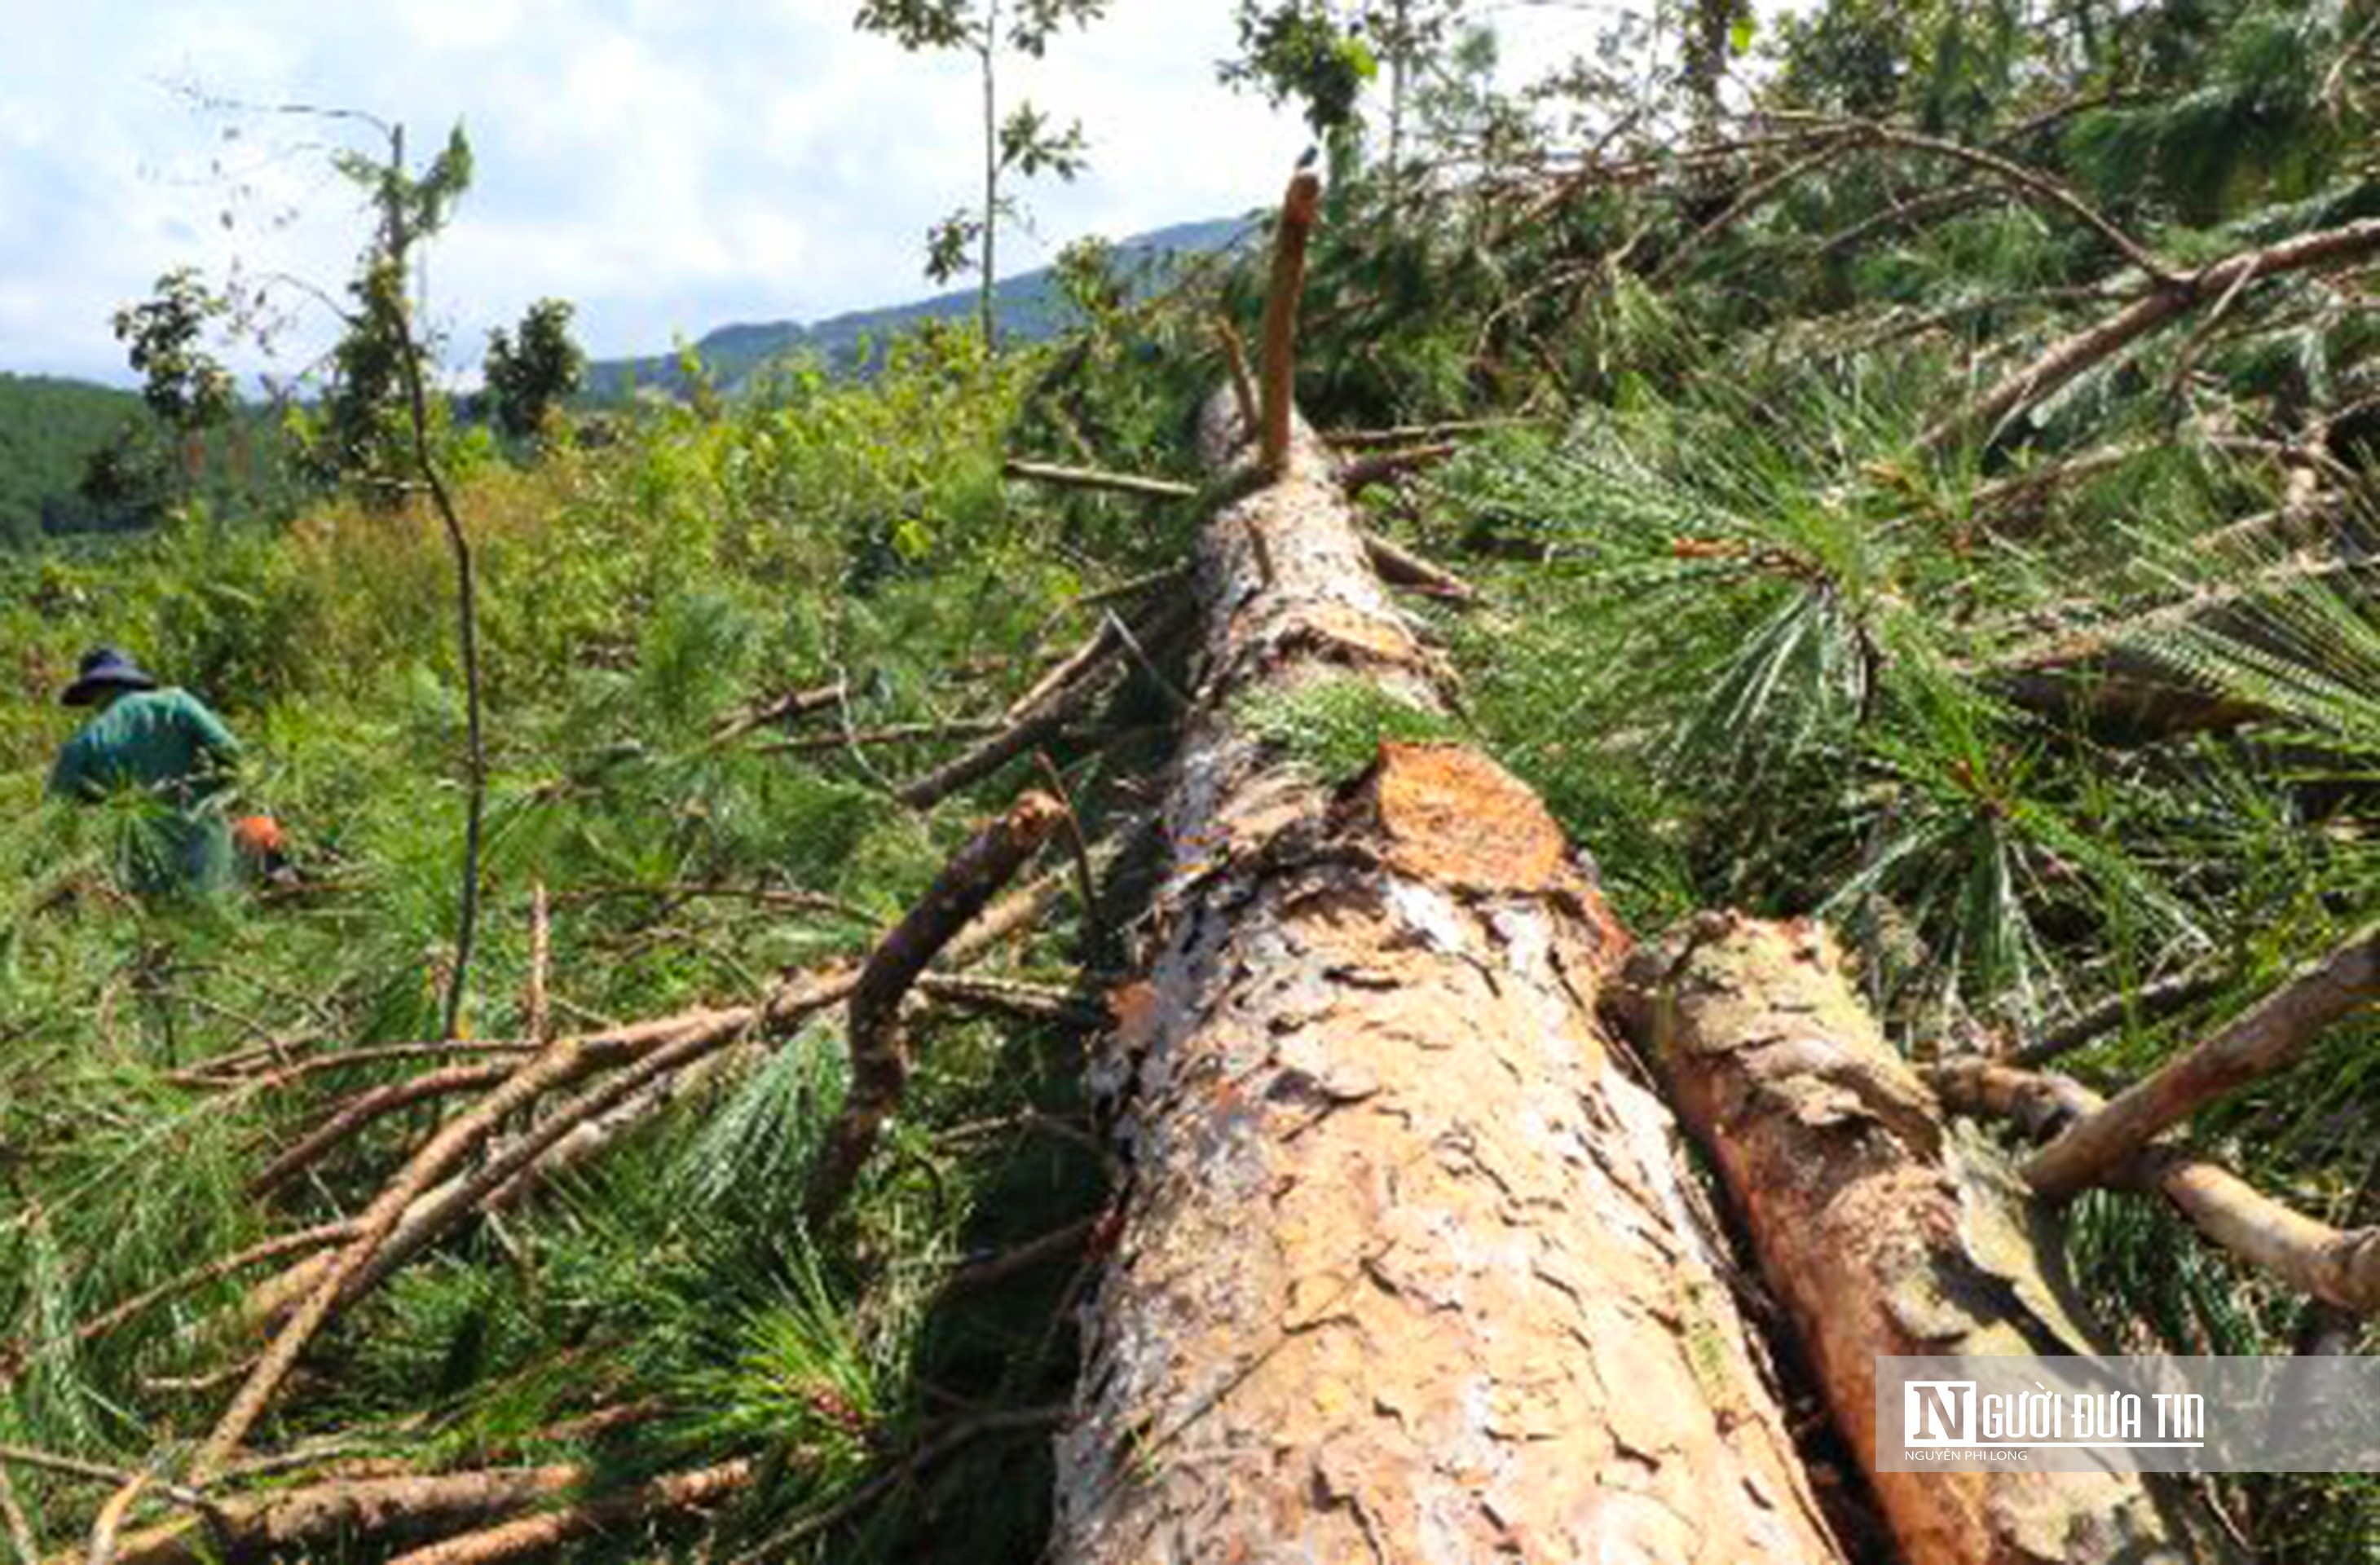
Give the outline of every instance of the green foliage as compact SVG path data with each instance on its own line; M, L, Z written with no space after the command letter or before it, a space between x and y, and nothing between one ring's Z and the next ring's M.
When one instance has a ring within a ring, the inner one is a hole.
M1268 692L1247 699L1234 720L1265 743L1281 746L1292 760L1335 786L1351 781L1373 764L1383 743L1415 743L1451 739L1456 732L1448 720L1415 706L1371 682L1354 678L1321 682L1285 693Z
M565 300L547 298L531 305L522 317L516 336L500 327L491 331L484 374L500 430L517 441L544 435L562 406L580 390L585 382L587 364L585 353L568 333L573 306Z

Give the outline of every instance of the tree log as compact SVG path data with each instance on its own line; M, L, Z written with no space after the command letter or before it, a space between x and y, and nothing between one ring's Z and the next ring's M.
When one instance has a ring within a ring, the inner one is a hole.
M1839 1559L1675 1159L1670 1118L1597 1030L1591 1001L1625 940L1536 796L1482 756L1457 746L1389 746L1359 783L1335 791L1242 728L1241 699L1358 676L1418 707L1442 707L1424 649L1374 575L1326 450L1301 431L1280 482L1213 516L1200 544L1207 628L1202 668L1165 812L1173 861L1156 899L1155 957L1094 1074L1103 1091L1123 1091L1118 1138L1134 1170L1120 1245L1089 1305L1077 1420L1060 1441L1056 1559L1078 1562L1208 1559L1831 1560ZM1207 417L1208 459L1223 457L1237 422L1220 397Z
M1928 1090L1893 1051L1841 977L1831 943L1817 927L1713 916L1697 922L1671 953L1644 952L1632 964L1631 1024L1649 1037L1678 1111L1718 1164L1769 1281L1806 1351L1841 1432L1870 1473L1885 1518L1910 1565L2060 1565L2207 1557L2172 1495L2136 1474L1982 1471L1875 1472L1876 1356L2094 1352L2066 1294L2052 1235L1982 1138L1955 1134Z

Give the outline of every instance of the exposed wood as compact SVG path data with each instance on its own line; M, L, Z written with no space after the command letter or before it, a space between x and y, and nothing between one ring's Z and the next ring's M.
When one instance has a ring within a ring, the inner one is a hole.
M544 882L540 880L532 886L529 918L529 962L523 998L524 1033L528 1042L541 1047L552 1038L550 995L552 955L551 923L551 903Z
M2366 928L2293 977L2240 1018L2116 1097L2104 1109L2071 1126L2024 1165L2023 1175L2036 1191L2052 1197L2067 1196L2094 1183L2144 1147L2152 1138L2213 1099L2291 1062L2301 1048L2328 1026L2380 996L2380 926Z
M391 1565L491 1565L494 1562L540 1557L598 1535L664 1515L706 1510L749 1488L758 1470L749 1459L737 1459L697 1471L665 1474L625 1491L455 1536L397 1556Z
M1245 698L1360 677L1428 710L1443 704L1424 647L1374 575L1325 448L1301 435L1279 483L1211 516L1200 542L1206 648L1163 819L1172 862L1156 898L1147 980L1127 989L1094 1083L1119 1097L1116 1136L1133 1174L1119 1246L1087 1305L1079 1418L1060 1442L1056 1559L1081 1565L1239 1555L1250 1559L1832 1560L1838 1558L1685 1189L1666 1112L1619 1061L1594 1022L1590 997L1625 941L1536 795L1485 758L1457 746L1390 746L1360 785L1333 792L1234 721ZM1231 460L1235 420L1220 396L1206 418L1209 460Z
M1080 488L1164 501L1190 499L1200 493L1197 486L1172 480L1011 458L1003 463L1002 472L1007 477L1067 487Z
M2154 1144L2106 1171L2098 1182L2109 1187L2162 1194L2212 1244L2323 1304L2361 1315L2380 1312L2380 1228L2340 1230L2269 1197L2217 1164L2173 1147ZM1934 1068L1927 1078L1954 1110L2010 1118L2037 1138L2101 1111L2099 1097L2070 1079L1972 1061L1956 1061Z
M1320 180L1310 172L1299 172L1290 182L1277 224L1262 333L1260 380L1260 469L1269 476L1283 473L1290 455L1294 394L1295 344L1298 309L1304 286L1306 245L1319 212Z
M814 1231L832 1219L856 1182L883 1122L898 1106L911 1066L899 1011L913 984L958 933L979 914L1069 818L1060 801L1038 791L1027 793L1002 817L986 825L951 858L921 901L879 942L863 967L848 1001L848 1037L852 1075L845 1103L825 1133L811 1174L805 1209Z
M2030 362L2007 375L1985 394L1929 429L1919 443L1927 450L1939 450L1978 430L1987 436L2078 375L2159 327L2206 302L2221 297L2244 276L2266 279L2289 273L2351 262L2380 252L2380 219L2366 219L2225 258L2150 292L2114 315L2053 343Z
M1877 1472L1874 1409L1876 1354L2091 1353L2091 1339L2058 1284L2058 1247L1998 1156L1979 1138L1954 1134L1931 1094L1887 1042L1843 977L1833 945L1820 927L1713 915L1694 923L1670 951L1644 952L1632 965L1631 1026L1650 1043L1679 1113L1710 1154L1747 1229L1762 1271L1803 1344L1840 1429L1868 1472L1888 1524L1909 1565L2071 1565L2205 1557L2167 1494L2138 1474L1980 1471Z

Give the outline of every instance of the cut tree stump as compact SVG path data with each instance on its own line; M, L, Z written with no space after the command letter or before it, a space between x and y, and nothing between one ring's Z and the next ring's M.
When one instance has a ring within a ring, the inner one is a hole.
M1910 1565L2095 1565L2228 1558L2168 1481L2137 1474L1988 1471L1875 1472L1876 1355L2073 1353L2099 1352L2063 1279L2054 1225L1998 1154L1980 1135L1950 1124L1931 1092L1890 1048L1841 975L1832 943L1818 926L1712 915L1697 921L1668 950L1633 958L1623 1012L1655 1053L1677 1110L1712 1157L1841 1431L1869 1474L1888 1524Z

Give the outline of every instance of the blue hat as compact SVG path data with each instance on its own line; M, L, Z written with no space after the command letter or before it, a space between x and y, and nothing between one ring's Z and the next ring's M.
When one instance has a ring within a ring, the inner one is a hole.
M107 689L150 690L157 688L157 682L123 652L112 648L97 648L82 657L76 680L67 686L61 698L64 705L73 708L92 705Z

